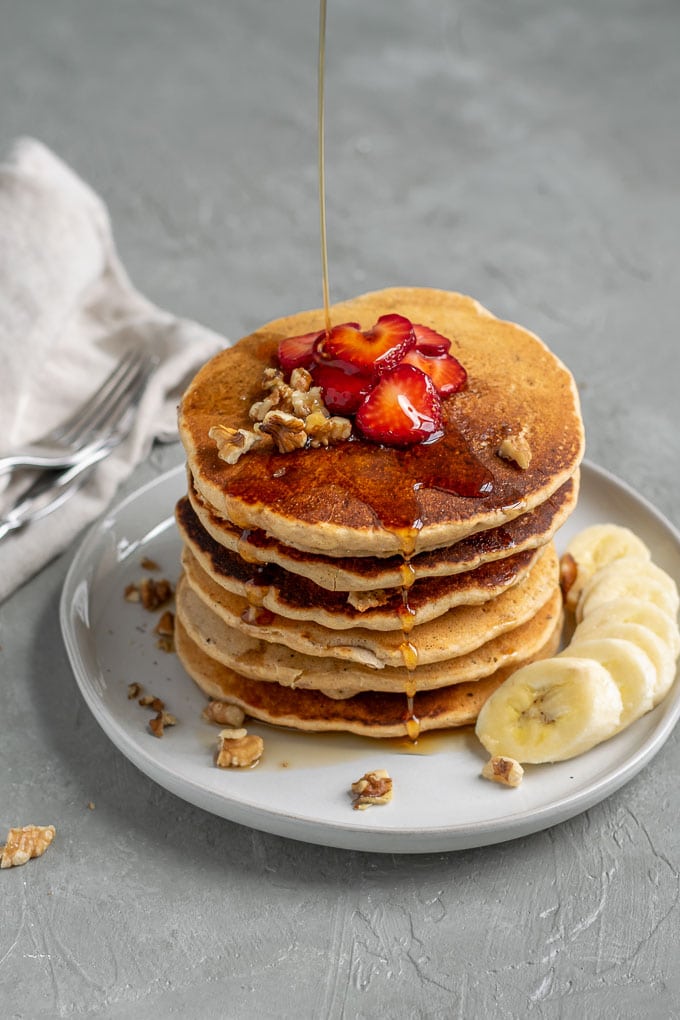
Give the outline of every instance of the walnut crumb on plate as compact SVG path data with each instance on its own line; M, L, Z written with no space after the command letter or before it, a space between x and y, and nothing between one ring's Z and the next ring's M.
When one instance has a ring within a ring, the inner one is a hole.
M392 780L387 771L383 769L378 769L366 773L351 785L351 791L355 798L353 804L354 810L363 810L374 805L386 804L392 800L393 786Z

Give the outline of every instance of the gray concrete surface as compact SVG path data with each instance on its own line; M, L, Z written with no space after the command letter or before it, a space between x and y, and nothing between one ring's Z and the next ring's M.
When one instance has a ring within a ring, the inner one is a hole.
M382 856L307 846L242 828L194 809L145 779L109 742L78 697L59 634L56 604L71 550L0 607L0 826L50 816L59 826L59 842L43 860L0 876L0 1015L9 1018L413 1018L671 1018L679 1016L680 741L675 733L655 760L619 793L568 823L513 843L448 855ZM628 481L680 526L678 298L680 291L680 8L674 0L464 0L330 2L327 93L328 219L332 296L336 299L385 285L411 283L462 290L538 332L571 365L581 389L590 458ZM20 133L40 137L80 171L108 201L122 257L136 284L154 301L236 338L267 319L320 303L315 124L316 3L212 0L0 0L0 152ZM128 490L182 458L176 446L157 450L126 486Z

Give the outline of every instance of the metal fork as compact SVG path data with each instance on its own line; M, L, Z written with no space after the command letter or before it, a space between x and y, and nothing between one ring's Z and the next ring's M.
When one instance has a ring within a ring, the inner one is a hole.
M114 370L92 397L67 420L32 444L0 458L0 476L17 468L63 469L72 466L98 448L101 443L106 441L121 413L136 399L140 379L145 382L151 368L157 363L157 359L136 350L131 350L124 355Z
M86 452L81 452L80 459L70 467L59 472L43 471L0 520L0 540L10 533L53 512L79 490L99 462L108 456L130 431L135 418L137 405L140 400L150 373L156 363L156 359L147 359L146 368L140 372L134 383L125 392L125 396L111 412L108 424L108 435Z

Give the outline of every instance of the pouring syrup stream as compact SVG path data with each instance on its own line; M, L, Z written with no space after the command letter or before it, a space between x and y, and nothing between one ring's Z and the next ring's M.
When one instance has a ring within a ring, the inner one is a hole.
M319 40L318 59L318 100L317 123L318 145L318 169L321 253L322 271L323 300L326 336L330 333L331 328L326 219L325 178L325 58L326 16L327 0L320 0Z
M331 329L329 280L327 246L325 170L325 55L327 0L320 0L317 97L318 175L320 235L323 299L325 330L327 336ZM407 639L413 624L408 598L408 590L416 577L408 559L404 556L402 571L403 582L402 587L403 610L402 615L402 642L400 649L408 677L405 687L407 706L405 725L409 739L415 743L419 735L420 725L414 710L414 699L417 688L413 671L417 665L418 657L417 646Z

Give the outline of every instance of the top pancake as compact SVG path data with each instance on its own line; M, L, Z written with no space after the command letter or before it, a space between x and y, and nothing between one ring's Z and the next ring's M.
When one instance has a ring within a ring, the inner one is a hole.
M405 449L387 448L358 438L327 449L304 449L285 454L269 450L252 449L231 466L218 458L216 445L207 434L214 424L251 428L248 409L261 395L262 371L276 364L277 343L284 337L324 329L323 310L305 312L272 322L217 355L200 370L188 388L180 405L179 428L197 491L217 512L241 528L260 528L293 548L334 556L411 554L446 546L480 530L497 526L541 504L573 475L583 455L584 439L577 393L571 374L536 336L517 325L497 319L474 300L455 293L413 288L394 288L361 296L330 309L333 324L352 320L369 329L381 315L395 311L450 338L452 351L469 373L467 388L444 401L445 438ZM495 453L503 437L524 433L532 453L530 465L523 470Z

